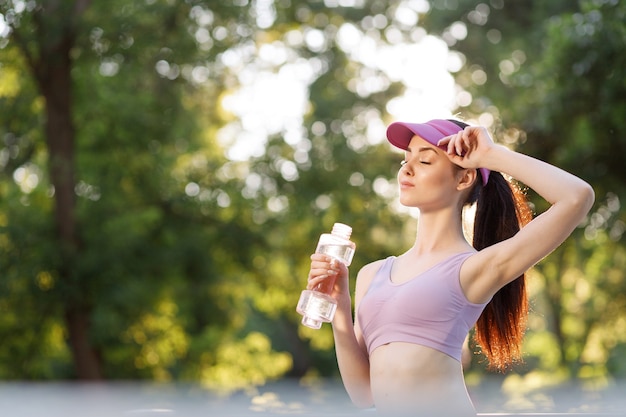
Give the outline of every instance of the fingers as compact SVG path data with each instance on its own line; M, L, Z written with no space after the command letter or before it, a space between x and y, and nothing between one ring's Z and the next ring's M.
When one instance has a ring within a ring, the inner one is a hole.
M465 129L459 132L458 133L456 139L454 142L454 149L455 153L459 156L463 156L466 152L466 146L468 142L469 138L468 137L468 133Z
M309 275L309 279L319 277L323 277L334 276L338 275L341 271L342 264L334 258L329 257L325 255L317 254L313 254L311 257L311 267Z
M310 290L314 289L315 288L321 283L331 277L328 275L322 275L313 278L309 278L307 282L306 288Z
M339 272L331 267L321 267L317 268L311 267L311 269L309 275L309 280L320 278L324 279L329 277L330 276L335 276L339 274Z
M468 156L466 155L476 148L480 136L483 132L481 127L469 126L455 134L451 135L440 140L437 144L439 146L445 146L446 150L449 155L455 155L461 157Z
M466 133L464 129L455 134L444 138L440 140L437 144L439 146L445 146L447 154L452 155L463 156L470 147L470 140Z
M469 148L468 143L468 139L465 135L465 131L462 131L455 141L454 144L455 144L454 149L456 155L460 156L464 156Z
M311 268L309 274L307 285L307 289L312 290L329 278L336 278L346 269L345 265L333 258L319 254L313 254L311 257Z

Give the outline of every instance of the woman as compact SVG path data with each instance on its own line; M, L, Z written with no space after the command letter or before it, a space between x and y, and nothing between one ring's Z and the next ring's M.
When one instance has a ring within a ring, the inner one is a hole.
M582 180L554 166L495 144L485 129L453 120L433 120L420 124L395 122L388 127L387 136L390 143L406 152L398 173L401 204L420 209L415 244L402 255L374 262L363 267L358 274L355 291L355 318L353 323L347 268L324 255L312 254L308 288L312 288L331 275L337 277L332 296L338 300L338 308L332 323L339 369L349 397L359 407L375 407L379 413L391 415L475 415L464 381L461 363L462 346L471 327L476 327L476 339L492 368L505 369L519 358L527 311L524 273L563 242L589 211L594 201L593 189ZM551 204L550 209L533 219L522 195L501 173L507 174L534 190ZM462 209L474 203L476 208L472 246L463 236Z

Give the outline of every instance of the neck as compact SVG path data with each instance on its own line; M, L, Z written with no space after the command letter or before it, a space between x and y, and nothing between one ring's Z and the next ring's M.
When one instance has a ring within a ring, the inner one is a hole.
M471 245L466 241L463 231L462 217L459 212L445 211L437 211L435 212L420 213L419 217L415 242L410 251L417 255L439 252L457 251L470 249Z

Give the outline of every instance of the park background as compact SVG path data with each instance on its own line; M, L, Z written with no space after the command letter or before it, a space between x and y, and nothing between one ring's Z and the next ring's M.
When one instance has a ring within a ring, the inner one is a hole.
M506 375L488 373L479 352L467 372L468 385L477 388L488 381L500 392L525 396L527 409L534 409L532 394L569 383L586 390L605 390L626 376L626 121L626 3L615 0L308 0L106 0L1 0L0 9L0 380L4 381L135 381L194 384L224 396L253 391L276 380L309 386L338 377L330 325L316 331L302 326L294 307L307 279L309 258L319 236L339 220L352 226L357 249L350 277L364 264L405 250L412 242L417 215L398 206L395 178L401 157L384 139L385 126L394 120L419 121L455 115L488 128L500 143L562 167L591 183L597 195L592 212L568 240L529 273L532 311L524 347L525 362ZM536 214L548 206L529 191Z

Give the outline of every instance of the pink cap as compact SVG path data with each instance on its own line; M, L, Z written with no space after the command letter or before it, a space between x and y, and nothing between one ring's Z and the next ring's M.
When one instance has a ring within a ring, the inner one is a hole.
M422 123L415 123L395 122L388 126L387 131L387 138L391 144L401 149L406 150L412 138L416 135L422 138L434 146L438 146L437 143L442 139L463 130L463 127L449 120L441 119L437 119ZM484 168L480 168L483 185L487 184L490 170ZM444 145L439 147L445 149Z

